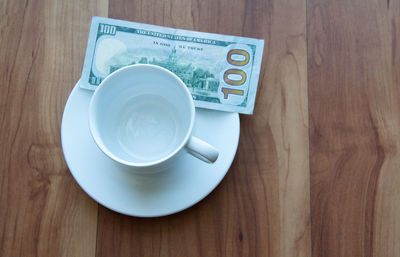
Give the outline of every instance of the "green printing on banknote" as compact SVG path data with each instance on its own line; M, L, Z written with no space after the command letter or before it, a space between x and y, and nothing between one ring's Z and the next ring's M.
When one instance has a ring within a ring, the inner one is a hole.
M82 76L85 81L81 84L81 88L94 89L109 74L125 66L140 63L157 65L165 68L173 72L185 83L192 94L196 106L206 108L251 114L253 110L262 56L263 40L251 39L198 32L175 30L182 33L168 33L150 30L145 28L138 28L131 25L146 26L153 25L139 24L98 17L93 17L91 32ZM237 42L221 40L213 37L228 37L232 39L237 39ZM158 30L170 30L172 29L154 26ZM115 23L125 23L130 26L121 26ZM211 37L195 37L204 34ZM106 21L96 23L95 19ZM252 100L250 105L248 99Z

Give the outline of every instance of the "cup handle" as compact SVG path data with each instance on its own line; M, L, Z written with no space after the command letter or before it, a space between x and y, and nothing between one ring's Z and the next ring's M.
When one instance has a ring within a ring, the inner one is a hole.
M219 153L219 152L216 148L209 144L203 141L196 137L192 136L189 140L185 147L188 150L193 153L195 153L193 155L203 161L213 163L217 160Z

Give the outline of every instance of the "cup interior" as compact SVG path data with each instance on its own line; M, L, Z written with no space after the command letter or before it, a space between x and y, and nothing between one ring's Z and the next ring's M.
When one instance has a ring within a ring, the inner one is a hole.
M169 71L160 67L152 65L132 65L121 69L113 73L104 80L95 91L91 101L89 113L89 123L92 135L100 149L110 157L118 162L133 166L146 166L158 163L172 156L184 146L190 135L194 120L194 106L190 93L182 81L175 75Z

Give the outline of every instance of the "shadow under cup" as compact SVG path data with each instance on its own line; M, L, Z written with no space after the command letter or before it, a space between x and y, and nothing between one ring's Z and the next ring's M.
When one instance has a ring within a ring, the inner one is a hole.
M113 159L126 164L147 165L167 159L181 149L188 140L194 121L194 107L190 94L182 81L170 72L162 68L150 65L133 65L118 70L105 79L96 90L90 106L90 125L92 134L98 146Z

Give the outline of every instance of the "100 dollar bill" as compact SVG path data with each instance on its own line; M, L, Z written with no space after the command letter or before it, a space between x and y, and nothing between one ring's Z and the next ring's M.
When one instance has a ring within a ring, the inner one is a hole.
M176 29L93 16L90 30L86 54L80 83L80 87L85 89L94 90L107 75L120 68L129 65L139 63L146 63L161 66L175 73L187 86L192 94L196 107L249 114L253 112L263 52L264 40L199 32Z

